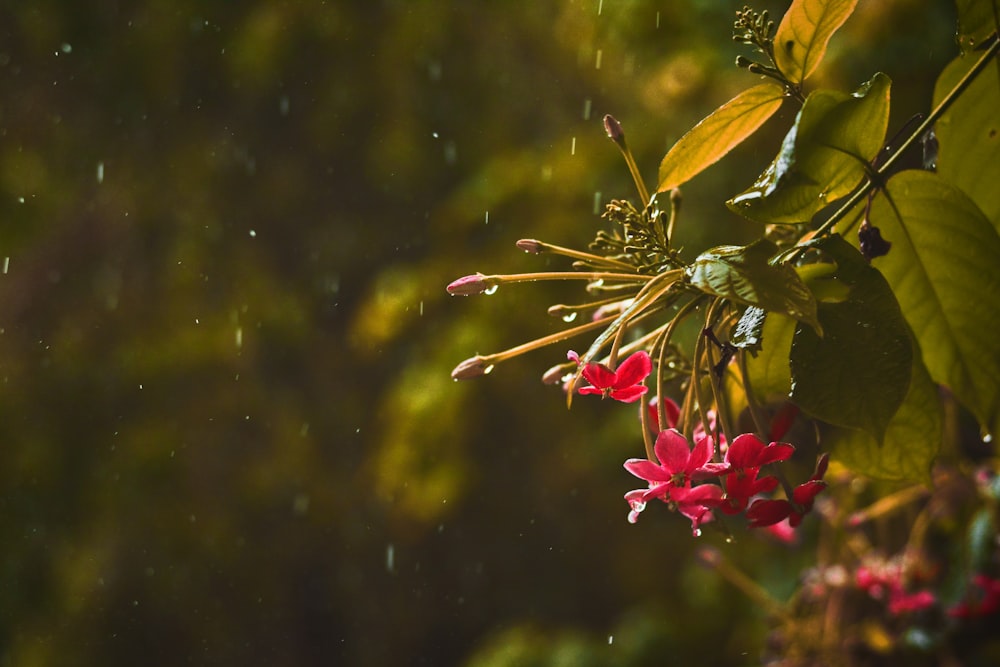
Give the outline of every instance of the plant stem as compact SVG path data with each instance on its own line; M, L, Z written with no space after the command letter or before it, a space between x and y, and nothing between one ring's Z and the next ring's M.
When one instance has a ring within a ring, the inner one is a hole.
M987 50L966 74L927 117L887 159L875 172L880 177L884 176L900 158L903 153L932 127L951 105L986 67L1000 49L1000 41L994 32L991 44ZM838 223L878 185L882 182L881 178L873 179L869 178L851 196L827 221L816 230L814 237L827 233Z

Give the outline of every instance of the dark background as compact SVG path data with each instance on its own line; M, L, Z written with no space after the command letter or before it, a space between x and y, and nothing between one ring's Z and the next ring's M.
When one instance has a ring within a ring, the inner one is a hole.
M756 78L731 65L741 48L729 39L736 1L412 2L203 2L168 0L89 3L44 1L0 3L0 600L0 665L311 665L612 665L753 663L765 641L765 615L692 557L695 548L712 544L779 596L787 595L810 556L740 531L733 546L711 532L693 541L687 522L658 505L630 527L622 494L637 485L620 463L643 452L632 409L582 399L567 413L560 391L537 382L542 371L565 358L563 345L500 366L486 379L454 384L448 374L457 361L555 331L561 323L544 314L548 303L581 300L577 285L541 284L506 287L490 298L448 298L443 285L463 274L565 268L565 263L520 253L513 243L524 236L582 248L602 225L594 202L634 196L627 170L599 122L605 112L618 116L650 184L663 153L686 129ZM935 76L955 52L953 9L948 1L861 1L810 84L852 90L879 69L894 79L892 132L928 105ZM712 244L746 242L760 231L726 211L722 201L746 187L772 157L794 114L790 104L754 140L686 187L680 238L688 257Z

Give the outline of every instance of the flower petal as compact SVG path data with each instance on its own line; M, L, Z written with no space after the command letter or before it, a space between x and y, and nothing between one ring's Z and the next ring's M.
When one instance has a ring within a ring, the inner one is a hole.
M616 383L616 373L603 364L591 363L585 366L582 372L583 377L595 387L602 390L610 388Z
M778 523L791 515L792 511L792 506L787 500L767 500L761 499L754 502L749 508L745 514L750 521L750 527L765 527Z
M757 462L758 466L766 465L768 464L787 460L792 456L795 450L794 446L788 443L778 442L772 442L760 452Z
M659 432L654 448L656 455L664 469L672 474L684 471L690 456L690 450L686 438L673 428Z
M637 401L641 396L647 392L648 388L643 385L634 385L626 388L613 390L610 394L611 398L624 403L631 403Z
M704 466L711 459L714 454L714 440L710 437L704 437L697 441L689 457L685 470L689 474L693 473Z
M826 488L826 483L821 480L810 480L794 488L792 495L792 499L795 504L805 506L810 506L814 499L822 490Z
M648 353L644 350L640 350L629 357L618 366L616 374L617 376L614 385L614 389L622 389L640 383L651 373L652 367L651 360Z
M665 482L670 480L671 474L660 466L652 462L645 459L629 459L624 464L625 469L635 476L648 482Z
M726 453L726 461L734 468L738 468L759 467L757 460L761 452L764 450L765 446L763 442L753 434L749 433L744 433L736 437L730 445Z

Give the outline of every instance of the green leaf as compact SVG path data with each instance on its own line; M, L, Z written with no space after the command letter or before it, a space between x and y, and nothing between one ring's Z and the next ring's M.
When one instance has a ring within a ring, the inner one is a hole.
M843 24L855 9L858 0L794 0L778 27L774 40L775 62L781 72L794 83L799 84L812 74L825 54L829 40L834 32Z
M1000 2L996 0L956 0L956 5L958 12L958 33L957 38L962 53L966 54L972 51L995 30L1000 22Z
M924 361L933 379L951 389L960 402L968 407L984 426L996 433L1000 432L1000 347L996 342L1000 326L1000 236L971 199L933 173L921 171L903 171L888 181L887 188L891 200L885 196L876 197L871 209L870 220L892 244L888 254L873 261L891 285L924 354Z
M670 149L660 164L658 179L658 192L667 191L686 182L720 159L757 130L760 126L778 110L785 96L782 86L772 82L766 82L744 91L711 113L688 132Z
M837 280L850 288L844 300L836 303L820 302L817 311L825 334L821 339L812 329L798 325L794 336L790 358L792 382L791 398L801 409L819 419L837 425L865 430L881 442L889 423L903 402L910 384L913 352L908 328L889 285L879 272L870 266L860 253L839 236L835 235L809 243L837 264Z
M935 130L939 145L938 149L937 172L944 179L957 186L973 199L989 220L1000 230L1000 163L1000 89L996 70L991 68L981 73L958 98L936 123ZM975 58L971 56L952 61L944 70L936 83L934 95L935 106L949 93L974 64Z
M918 353L913 356L910 387L902 404L886 429L884 442L880 445L876 439L864 432L850 429L840 430L834 437L833 457L856 472L875 478L899 481L929 482L932 462L940 449L942 441L942 409L936 385L931 379Z
M748 246L721 246L710 250L697 257L687 270L690 283L707 293L729 299L736 302L786 314L815 328L819 326L816 316L816 303L812 294L791 267L781 264L772 266L768 261L777 251L776 245L764 238Z
M875 157L882 145L888 123L890 82L886 75L879 73L852 95L820 89L810 95L783 142L778 155L752 187L726 203L730 209L753 220L768 223L794 223L811 221L812 216L834 200L851 192L866 174L866 163Z
M796 324L795 320L776 313L768 313L761 334L761 351L754 357L747 359L747 376L755 396L763 402L787 399L790 393L791 381L789 357Z

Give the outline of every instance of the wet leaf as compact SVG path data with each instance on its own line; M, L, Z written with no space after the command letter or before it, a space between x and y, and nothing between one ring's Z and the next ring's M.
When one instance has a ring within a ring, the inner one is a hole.
M963 54L969 53L995 30L1000 22L1000 2L996 0L956 0L956 5L958 12L958 43Z
M811 329L800 324L795 331L790 358L792 400L804 411L815 417L832 424L864 430L881 442L889 423L901 405L909 389L913 354L909 331L889 284L877 270L871 267L859 252L837 235L810 243L837 264L837 280L850 288L845 298L838 302L822 302L818 304L818 315L824 334L821 338Z
M755 355L760 351L763 329L766 319L767 311L755 306L750 306L745 310L733 331L731 342L735 347L747 350Z
M901 406L888 425L881 445L870 435L862 431L843 428L834 437L833 457L856 472L875 478L899 481L929 482L932 462L940 450L942 439L942 409L936 385L931 379L920 355L913 356L910 386Z
M991 67L979 75L936 123L935 130L938 141L937 173L971 197L996 228L1000 230L1000 164L1000 91L996 68ZM935 106L947 95L974 64L975 58L969 56L951 61L939 78L935 87L934 100Z
M876 197L871 210L871 220L894 245L888 254L872 261L889 282L923 352L925 363L933 380L949 387L960 401L970 409L983 425L995 432L1000 431L1000 348L997 344L997 332L1000 327L1000 236L971 199L935 174L923 171L904 171L891 178L887 186L891 201L885 196Z
M770 241L762 239L748 246L720 246L702 254L687 268L691 284L708 293L740 303L786 314L815 328L819 325L816 316L816 302L811 292L802 282L794 269L785 265L770 265L769 260L777 251L777 247Z
M752 187L726 203L730 209L753 220L768 223L792 223L807 222L826 205L852 191L866 174L866 163L875 157L882 145L888 123L890 82L886 75L878 73L851 96L837 91L819 90L810 95L784 140L778 155Z
M775 60L778 67L792 82L799 84L812 74L825 54L829 40L834 32L846 21L855 8L858 0L794 0L778 27L774 41Z
M772 82L767 82L744 91L714 111L683 136L669 151L663 159L659 168L658 192L667 191L686 182L720 159L753 133L778 110L785 96L782 86Z

